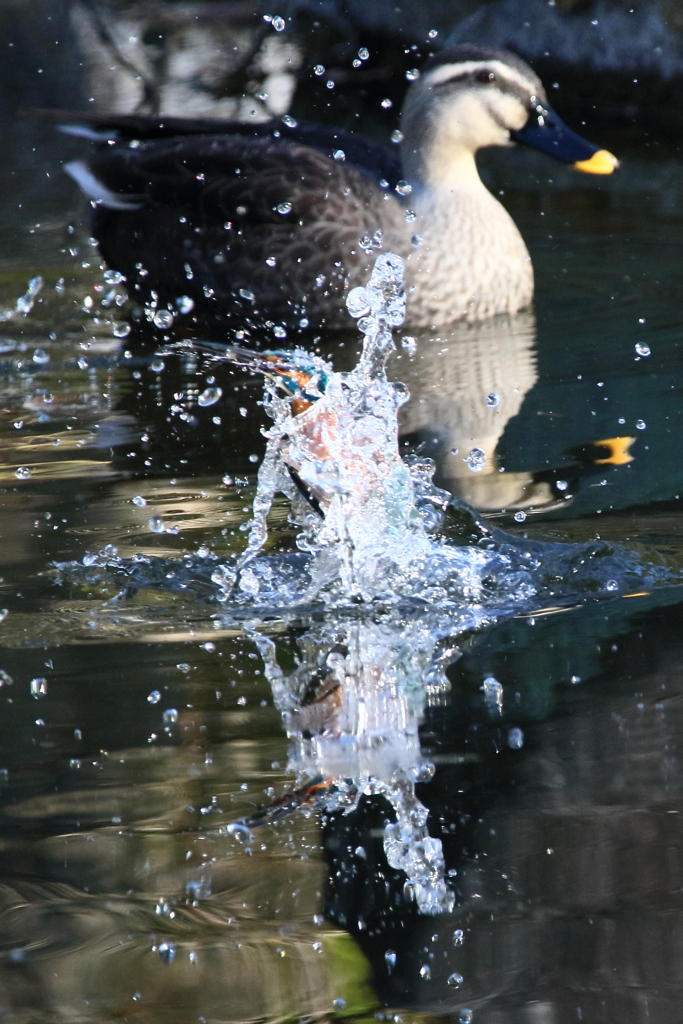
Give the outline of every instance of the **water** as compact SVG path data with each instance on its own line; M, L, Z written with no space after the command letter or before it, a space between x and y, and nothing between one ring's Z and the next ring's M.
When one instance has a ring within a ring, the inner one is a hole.
M288 579L295 601L254 612L253 594L231 604L211 576L244 552L259 461L265 451L261 380L193 354L156 356L163 330L143 344L136 329L124 335L128 313L82 230L67 231L77 200L68 192L42 194L6 220L0 308L16 313L3 324L2 610L0 785L2 789L2 1006L8 1020L53 1017L235 1020L397 1014L522 1023L533 1019L679 1021L681 772L680 517L679 400L681 168L675 156L629 157L619 181L587 183L515 153L492 167L488 171L530 241L538 278L536 318L424 338L390 356L389 379L406 381L413 396L398 412L437 466L436 481L494 515L483 524L515 535L520 547L475 550L524 570L519 560L534 543L594 545L596 557L571 562L578 549L552 548L550 580L529 572L536 593L492 590L479 601L450 600L449 584L417 608L415 591L433 581L423 572L398 603L344 602L332 578L312 592L286 499L275 496L265 548L245 568L272 565ZM456 897L450 913L426 914L406 871L406 849L426 840L420 807L427 810L436 892ZM616 435L634 437L632 463L589 467L566 451ZM341 778L278 817L263 811L317 776ZM468 566L477 522L456 517L445 525L450 545ZM358 360L353 331L342 352L336 339L321 339L320 357L349 373ZM378 777L377 761L395 768L395 783L361 795L345 779ZM29 313L15 310L37 275L45 281ZM485 468L475 475L463 461L475 446L487 453ZM392 803L414 812L406 845ZM82 565L58 586L53 564ZM378 745L334 742L359 735L359 722ZM435 533L416 529L415 544L435 543ZM206 407L199 396L218 387L223 396Z

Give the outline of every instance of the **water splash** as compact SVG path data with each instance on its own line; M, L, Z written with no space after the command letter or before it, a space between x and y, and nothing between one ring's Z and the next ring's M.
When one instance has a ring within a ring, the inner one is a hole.
M409 617L397 611L377 621L346 621L340 616L329 616L298 640L300 659L297 668L287 675L279 665L276 642L256 631L252 635L264 662L265 670L291 742L288 768L302 779L323 778L334 787L325 800L326 810L354 810L363 796L383 796L391 806L395 820L385 828L383 845L389 865L406 873L410 894L422 914L450 913L456 899L445 883L442 841L430 836L427 827L428 812L415 795L415 783L429 781L434 769L422 754L418 730L427 703L449 686L444 675L446 666L460 656L457 648L442 649L440 639L454 630L454 620L445 614ZM468 626L480 625L481 617L467 616ZM465 626L464 616L457 625Z
M243 600L260 603L275 596L257 560L268 538L267 521L277 491L285 493L291 505L290 520L298 527L297 548L311 555L306 587L279 593L280 601L308 603L322 598L328 606L418 597L431 603L455 599L481 600L483 578L492 560L484 550L458 550L432 538L436 507L445 507L451 495L432 486L433 463L429 460L403 460L399 452L397 410L409 398L404 386L387 381L385 360L394 349L391 328L401 324L405 313L402 260L392 254L379 255L367 286L352 289L346 302L364 337L361 359L351 373L338 373L325 361L300 350L270 356L280 361L278 375L266 383L264 406L274 422L266 433L267 447L260 469L247 548L235 566L222 565L213 576L226 601ZM305 382L302 389L281 393L284 373ZM263 356L252 360L263 373Z

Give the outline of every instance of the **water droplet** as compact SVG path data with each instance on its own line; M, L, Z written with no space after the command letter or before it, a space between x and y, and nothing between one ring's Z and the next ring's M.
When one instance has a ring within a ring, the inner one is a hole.
M165 309L161 309L156 312L153 319L153 322L156 327L160 329L166 329L172 326L174 317L172 311Z
M519 727L512 727L508 733L508 746L512 749L522 749L524 742L524 733Z
M431 980L431 969L429 965L426 964L421 966L420 971L420 976L425 980Z
M361 286L352 289L347 296L346 303L347 309L350 315L355 318L359 318L366 315L370 309L369 298L366 289Z
M528 515L524 511L520 510L520 511L516 512L514 516L515 521L520 523L525 521Z
M271 23L276 32L281 32L285 30L286 24L284 18L276 14L273 18Z
M287 127L294 128L297 126L297 122L295 118L288 114L286 114L282 117L282 121Z
M407 80L412 82L416 80L420 77L420 73L419 69L415 68L414 69L410 69L406 71L405 76Z
M651 352L650 346L642 342L638 342L635 346L635 350L638 355L642 357L646 357L650 356Z
M461 929L456 929L453 934L453 944L456 946L462 946L464 942L464 931Z
M436 38L438 34L438 30L434 29L430 29L428 33L428 39L432 39Z
M340 162L344 162L346 158L345 151L341 149L338 149L333 152L333 160Z
M126 337L131 333L131 328L129 324L125 323L117 323L112 327L112 332L115 337L122 338Z
M414 248L419 248L422 244L424 240L420 234L413 234L411 237L411 243Z
M189 314L194 308L195 302L190 296L184 295L175 299L175 305L181 314Z
M386 109L390 109L393 105L392 100L388 98L384 98L381 102L381 104L382 108Z
M283 339L287 337L287 332L284 326L276 325L273 329L273 333L275 337L279 339Z
M31 696L35 699L40 699L46 696L48 691L48 685L46 677L35 677L30 682L30 690Z
M403 141L404 135L400 130L396 129L397 130L392 131L390 138L393 143L399 143Z
M365 47L361 47L358 51L358 57L363 61L369 59L370 54L368 49Z
M267 265L271 267L275 267L277 262L275 256L268 256L265 261Z
M292 203L288 201L280 202L276 207L277 212L282 215L285 215L290 213L292 209Z
M124 282L124 276L119 272L115 270L108 270L104 272L103 278L106 284L111 285L115 285Z
M565 480L557 480L555 484L556 488L560 491L565 492L568 488L568 482Z
M411 194L412 190L412 186L405 180L401 179L397 183L395 187L396 192L401 195L407 195Z
M12 685L13 681L12 677L4 670L0 668L0 687L7 685Z
M617 591L619 588L618 580L610 579L605 583L605 589L609 591Z
M486 454L482 449L474 447L463 461L467 464L469 469L473 472L481 472L485 466L486 460Z
M407 351L409 355L413 355L417 350L417 339L412 336L403 336L401 340L401 346Z
M448 978L447 983L450 987L457 988L461 986L464 980L463 976L457 972L453 972Z
M32 361L37 364L42 365L47 364L50 360L50 354L43 349L38 348L34 350L32 357Z
M132 500L133 504L139 507L144 507L148 504L145 498L137 494Z
M31 470L27 467L23 466L16 469L15 472L15 477L20 480L25 480L31 478Z
M147 701L151 704L157 704L161 699L161 693L159 690L155 690L150 692L147 697Z
M161 942L157 948L160 959L166 963L170 963L175 959L176 953L176 946L174 942Z
M342 998L338 998L333 1000L333 1008L338 1011L344 1010L346 1007L346 1001Z
M318 64L314 66L314 74L319 77L325 73L325 68L322 64Z
M162 359L156 358L151 362L150 367L150 371L158 373L163 372L165 368L165 363Z
M467 1008L463 1008L460 1012L459 1019L459 1024L471 1024L473 1017L473 1011Z
M199 406L204 407L212 406L218 402L222 396L223 392L220 387L216 386L217 387L207 387L198 397L197 401Z
M503 705L503 687L501 683L492 676L487 676L480 689L483 691L486 703L490 710L502 713Z
M177 709L171 708L164 711L162 715L162 719L164 727L169 727L175 724L177 724L179 715Z
M638 430L642 430L646 429L646 423L642 419L638 419L636 422L636 427Z
M150 530L155 533L160 534L165 532L165 523L164 519L160 516L152 516L148 521L148 525Z
M500 394L493 392L488 394L486 398L486 403L487 407L492 408L496 408L500 405L501 398Z
M396 965L397 959L397 955L394 950L388 949L384 955L384 959L388 969L391 970Z

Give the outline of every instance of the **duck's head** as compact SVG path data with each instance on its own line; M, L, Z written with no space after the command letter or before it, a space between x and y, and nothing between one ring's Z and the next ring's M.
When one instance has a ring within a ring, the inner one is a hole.
M428 61L408 91L402 114L403 150L404 167L409 181L429 185L457 174L461 181L466 165L474 167L472 158L478 149L493 145L504 146L519 142L543 151L583 171L600 174L610 173L619 165L615 157L572 132L551 108L541 81L525 61L512 53L466 45L445 49Z

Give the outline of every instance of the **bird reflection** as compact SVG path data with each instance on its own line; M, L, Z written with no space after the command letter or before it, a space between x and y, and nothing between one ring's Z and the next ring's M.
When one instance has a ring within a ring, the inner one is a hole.
M486 510L545 503L552 497L547 486L536 486L531 473L503 473L498 463L496 449L508 421L518 414L526 395L537 381L535 317L531 312L514 316L500 316L480 324L453 324L434 332L424 331L398 353L391 365L392 378L402 380L409 388L412 400L403 407L400 417L403 436L424 446L424 452L436 460L438 483L477 508Z
M565 451L566 459L561 466L510 472L501 463L497 449L509 422L520 413L525 399L538 380L536 348L536 322L532 311L510 316L500 316L481 323L459 323L407 337L390 364L391 378L406 383L412 399L398 413L403 444L433 458L436 465L435 482L476 509L493 513L504 510L547 511L570 502L587 477L633 461L629 450L635 438L621 437L593 440Z

